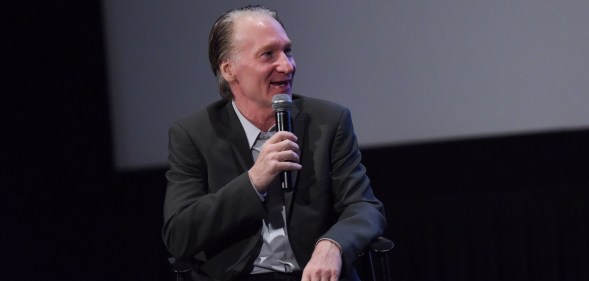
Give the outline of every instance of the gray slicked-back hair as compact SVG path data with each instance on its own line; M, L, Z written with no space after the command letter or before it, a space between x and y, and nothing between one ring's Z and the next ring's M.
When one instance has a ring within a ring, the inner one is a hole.
M240 17L250 15L266 15L270 16L280 23L284 29L283 23L279 20L277 12L259 5L250 5L241 8L229 10L220 16L215 22L209 34L209 61L213 72L217 79L220 94L223 99L232 99L232 93L227 81L223 77L220 70L220 65L222 61L232 59L233 55L233 28L235 20Z

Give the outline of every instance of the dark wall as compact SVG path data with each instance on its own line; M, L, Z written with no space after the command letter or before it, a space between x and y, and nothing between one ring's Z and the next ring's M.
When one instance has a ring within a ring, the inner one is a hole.
M165 251L159 236L165 181L163 177L164 168L120 174L113 171L107 86L100 1L39 2L41 3L2 4L2 34L4 50L2 73L5 121L3 146L9 157L3 170L4 182L0 199L0 280L28 280L39 278L54 280L169 280ZM396 280L587 280L589 276L588 162L589 131L566 132L422 144L363 150L364 159L376 193L386 205L390 227L385 234L396 242L391 265Z
M589 280L589 189L589 131L578 131L525 135L401 146L364 151L364 159L376 193L385 203L390 226L387 235L396 242L392 265L396 280Z
M0 199L0 280L32 280L38 278L45 280L116 280L116 272L131 263L118 258L125 255L123 244L127 242L133 243L128 234L127 222L121 223L121 192L114 179L112 168L110 131L101 19L100 1L5 1L0 6L2 25L2 91L4 119L3 134L3 150L9 157L4 162L2 192ZM81 272L86 277L76 278Z

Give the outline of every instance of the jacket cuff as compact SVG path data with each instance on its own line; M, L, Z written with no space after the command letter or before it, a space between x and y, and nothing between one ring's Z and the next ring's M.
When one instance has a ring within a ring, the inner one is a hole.
M343 251L341 245L339 243L332 239L328 238L319 238L315 244L316 247L318 243L322 241L328 241L334 244L339 249L340 253L340 255L343 255Z

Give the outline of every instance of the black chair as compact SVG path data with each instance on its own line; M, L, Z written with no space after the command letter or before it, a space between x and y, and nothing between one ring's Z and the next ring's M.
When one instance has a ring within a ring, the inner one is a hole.
M367 251L360 254L358 261L356 263L356 268L362 281L391 281L391 275L389 267L389 252L394 248L394 243L388 239L383 237L378 237L370 243Z
M378 237L370 243L367 251L360 254L356 263L356 268L362 281L390 281L391 277L389 267L389 252L394 248L394 243L388 239L382 237ZM193 266L193 262L181 261L177 261L173 258L169 258L169 261L172 267L172 271L175 273L176 281L192 281L191 273Z

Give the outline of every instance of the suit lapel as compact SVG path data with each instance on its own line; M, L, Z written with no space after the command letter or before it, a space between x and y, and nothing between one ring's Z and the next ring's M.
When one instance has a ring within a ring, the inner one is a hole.
M216 129L222 140L224 140L231 148L235 160L239 163L240 173L247 171L253 164L253 157L250 149L248 146L247 138L240 122L230 102L226 102L222 107L215 111L210 111L210 117Z
M252 154L243 128L230 102L225 102L224 104L209 110L209 116L218 134L232 149L234 159L238 162L242 173L248 170L254 163ZM291 114L293 125L293 132L297 137L297 143L300 149L301 158L303 156L304 137L306 129L306 118L302 113L302 98L295 98ZM293 171L294 190L288 191L284 193L285 207L288 219L298 183L298 179L299 171Z
M301 99L295 99L293 103L293 107L291 110L291 114L293 121L293 132L297 137L297 143L299 147L300 158L300 163L302 163L302 154L303 150L305 130L306 119L302 113L302 103ZM288 221L290 211L292 206L294 195L298 186L298 181L299 171L293 171L293 185L295 190L292 190L284 193L285 203L285 209L287 213L287 219Z

